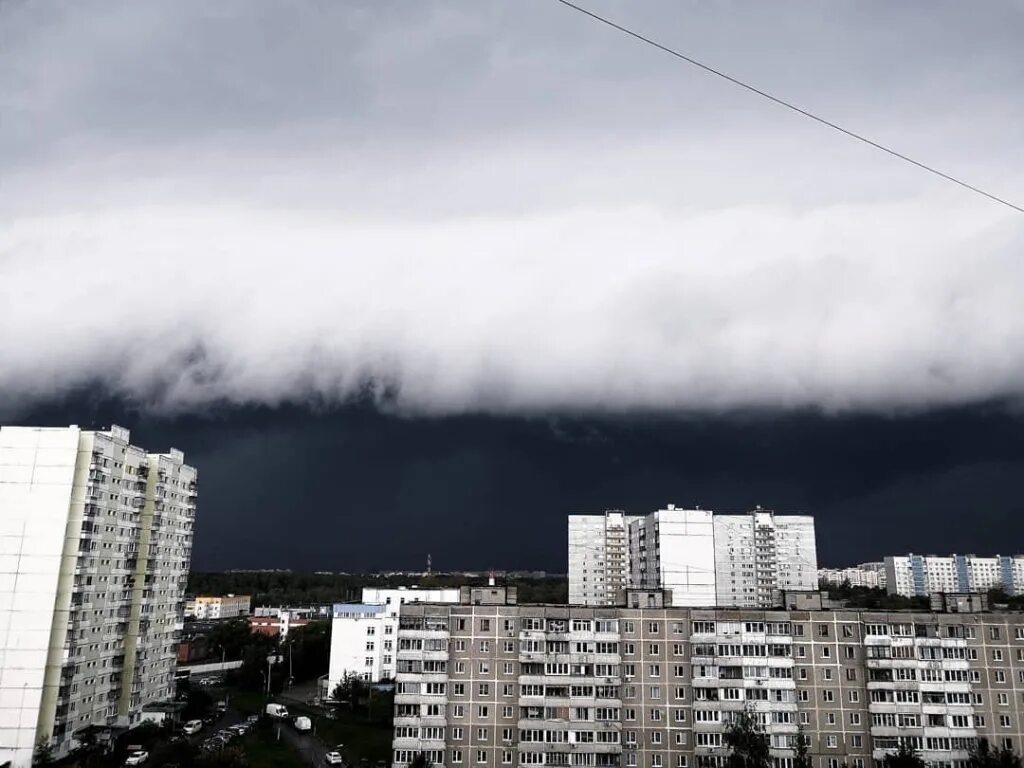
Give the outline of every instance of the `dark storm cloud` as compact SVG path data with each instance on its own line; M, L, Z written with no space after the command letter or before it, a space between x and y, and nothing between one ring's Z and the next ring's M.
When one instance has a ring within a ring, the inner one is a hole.
M180 447L200 470L201 495L194 555L194 568L267 567L344 570L422 568L429 552L436 568L539 568L561 573L566 567L565 515L621 507L640 514L673 502L738 513L759 504L783 512L811 513L816 516L820 561L839 565L908 550L1010 552L1024 534L1024 508L1018 482L1024 474L1024 429L1001 409L958 409L905 418L796 416L701 419L655 418L560 419L555 430L549 420L463 416L432 419L405 419L380 414L370 406L336 411L245 409L224 413L217 419L189 417L171 421L149 416L128 421L135 442L153 448ZM67 423L88 414L99 426L125 417L123 404L109 401L96 406L78 400L27 414L28 423Z
M758 101L544 0L510 3L170 3L5 3L0 9L0 408L10 414L88 383L155 410L185 413L217 405L342 402L370 391L406 413L708 412L754 407L882 411L1019 397L1024 379L1024 225L1013 215ZM1024 186L1018 151L1024 139L1024 63L1018 51L1024 20L1020 4L937 3L923 10L886 3L793 4L595 3L594 7L743 77L1013 198Z

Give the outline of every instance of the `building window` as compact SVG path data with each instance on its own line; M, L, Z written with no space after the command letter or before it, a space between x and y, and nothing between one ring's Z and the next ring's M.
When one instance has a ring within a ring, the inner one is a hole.
M835 735L826 735L826 747L829 748L833 748L833 749L838 747L838 737Z

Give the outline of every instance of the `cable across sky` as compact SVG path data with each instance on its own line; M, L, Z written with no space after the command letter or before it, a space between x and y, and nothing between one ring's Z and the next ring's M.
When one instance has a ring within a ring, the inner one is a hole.
M607 18L567 0L555 0L563 5L624 34L658 49L707 72L825 126L941 178L1007 207L1019 213L1024 213L1023 207L915 159L853 131L839 125L783 99L749 84L613 21Z

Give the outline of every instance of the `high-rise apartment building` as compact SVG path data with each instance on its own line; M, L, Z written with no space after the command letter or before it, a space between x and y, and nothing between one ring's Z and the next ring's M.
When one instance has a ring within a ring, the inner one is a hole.
M628 516L620 511L610 510L598 515L570 515L568 525L569 591L569 602L573 604L590 605L615 605L618 601L620 592L629 585L631 568L629 538L629 524L639 518Z
M714 528L717 606L768 607L777 605L781 590L817 590L817 566L816 541L813 516L778 515L759 509L745 515L715 515Z
M907 596L925 596L937 592L983 592L995 587L1001 588L1011 595L1024 594L1024 555L981 557L974 555L954 555L945 556L909 554L905 556L886 557L884 561L886 588L889 593Z
M405 604L421 602L440 603L459 602L459 590L454 588L430 589L400 587L396 588L363 588L361 603L338 603L333 606L329 672L322 684L321 696L329 699L335 687L347 677L354 676L368 682L394 679L396 665L396 641L399 614Z
M884 561L868 562L844 568L818 568L818 584L838 586L848 584L852 587L886 588L886 574Z
M76 744L75 734L85 728L104 730L136 725L146 704L171 699L186 580L190 561L197 492L197 470L185 464L182 452L151 453L130 444L128 430L115 426L102 432L69 428L0 427L0 763L7 759L17 768L30 765L33 748L41 740L50 741L57 756L66 755Z
M670 605L681 607L722 606L769 607L776 604L782 590L811 590L817 588L817 564L814 522L811 516L778 515L759 509L744 515L717 515L708 510L678 508L672 505L639 518L616 512L603 515L572 515L569 520L569 604L596 605L616 605L624 588L662 589L668 592ZM622 554L618 529L628 528L626 552Z
M458 605L413 604L403 609L398 628L393 764L402 768L422 752L438 768L529 766L629 768L700 768L723 765L729 752L722 738L736 712L750 711L766 731L775 768L792 768L796 734L804 730L814 768L869 768L903 742L933 766L964 766L979 737L1020 751L1024 722L1024 708L1019 685L1024 676L1024 613L972 613L968 602L956 602L956 612L885 612L841 610L771 610L664 608L654 592L628 601L637 608L517 605L481 588Z

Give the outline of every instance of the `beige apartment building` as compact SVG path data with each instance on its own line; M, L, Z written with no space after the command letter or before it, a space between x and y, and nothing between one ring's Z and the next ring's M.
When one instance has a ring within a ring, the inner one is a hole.
M1024 613L982 612L968 598L952 604L952 611L902 612L665 608L659 592L630 593L627 607L516 605L514 589L465 588L461 605L406 605L399 619L393 764L405 766L421 751L437 766L476 768L519 766L678 768L722 764L727 753L721 739L733 714L746 708L755 714L770 739L773 762L781 768L792 766L794 739L801 728L808 738L815 767L871 767L901 741L913 746L933 766L962 766L978 737L1019 750L1024 724ZM820 606L820 597L806 594L792 604Z

